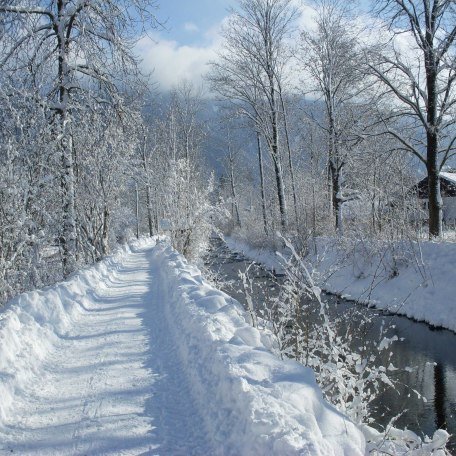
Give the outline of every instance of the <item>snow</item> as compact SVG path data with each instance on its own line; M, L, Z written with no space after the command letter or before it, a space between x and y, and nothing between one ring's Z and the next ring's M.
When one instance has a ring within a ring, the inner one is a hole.
M449 242L431 242L411 243L400 247L412 252L407 261L402 260L400 251L396 262L397 274L392 274L394 263L391 253L368 254L361 247L351 256L331 238L319 238L317 242L317 257L313 256L312 261L318 279L318 284L325 291L337 294L345 298L382 309L436 326L456 331L456 277L455 273L456 255L456 244ZM280 272L280 259L273 251L265 249L259 250L248 247L244 242L231 238L225 238L230 249L243 253L248 257Z
M455 185L456 185L456 173L444 172L440 172L440 177L445 179Z
M140 241L124 247L112 256L96 265L74 275L67 281L44 290L21 295L9 304L0 319L0 451L22 455L109 454L186 454L255 455L259 454L360 455L365 451L364 437L357 427L323 400L311 370L291 361L281 361L268 350L272 342L271 335L251 327L240 304L205 281L196 267L190 265L163 240L155 238Z

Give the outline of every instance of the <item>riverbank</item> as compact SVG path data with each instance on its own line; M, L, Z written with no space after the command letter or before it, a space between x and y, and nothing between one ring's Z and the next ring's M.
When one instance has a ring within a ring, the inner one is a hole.
M420 440L428 442L427 436L434 435L436 443L442 428L451 434L455 434L454 408L456 404L454 387L456 376L456 357L453 349L456 335L448 330L435 331L426 323L417 323L406 317L389 314L348 301L325 295L331 317L344 316L349 319L352 325L354 341L352 348L356 351L360 349L356 342L358 334L369 340L377 337L382 328L388 328L389 334L398 340L389 356L384 359L384 366L393 365L395 370L388 374L395 385L380 392L370 405L372 425L384 433L378 434L371 428L365 428L364 433L369 443L369 451L365 454L402 454L396 447L392 451L368 453L382 445L387 430L389 446L394 441L407 441L408 449L406 454L414 454L411 447L420 448L418 454L425 455L437 454L427 450L412 442ZM241 291L243 287L239 273L249 268L250 262L246 255L231 249L227 246L216 242L207 263L211 271L218 279L228 294L235 293L236 298L247 306L247 302ZM271 252L264 249L252 249L244 244L244 251L254 250L249 255L257 253L264 263L269 263L269 269L276 269L275 279L261 265L250 269L250 276L254 285L250 290L255 308L260 308L264 299L268 302L273 302L278 293L276 289L286 278L281 276L280 266ZM456 443L451 436L447 448L450 454L456 454ZM344 326L340 326L337 337L346 337ZM360 321L369 321L369 329L366 334ZM394 429L390 426L394 421Z
M399 244L368 245L362 242L344 242L330 238L317 238L306 259L318 285L325 291L359 303L373 307L456 332L456 244L447 242L411 242ZM270 247L254 248L241 239L233 237L226 237L226 241L230 249L240 252L251 259L279 272L282 268L280 258Z

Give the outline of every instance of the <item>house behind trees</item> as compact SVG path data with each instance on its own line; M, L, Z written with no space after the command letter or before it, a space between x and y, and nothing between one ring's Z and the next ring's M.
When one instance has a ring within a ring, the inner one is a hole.
M446 224L456 224L456 170L446 172L440 172L440 184L443 207L443 222ZM428 178L426 177L416 184L414 189L419 199L422 203L424 209L428 209Z

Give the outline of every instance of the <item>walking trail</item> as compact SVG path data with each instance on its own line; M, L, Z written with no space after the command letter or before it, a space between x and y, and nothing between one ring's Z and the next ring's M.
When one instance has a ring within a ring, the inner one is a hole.
M84 310L72 326L69 334L61 335L58 342L46 358L36 376L19 395L0 441L2 450L22 454L38 452L49 454L154 454L154 450L159 448L161 454L211 454L211 448L203 431L204 427L189 394L187 380L178 360L172 340L165 324L156 263L150 261L152 250L131 253L116 274L88 295L80 298L80 304Z
M127 248L115 258L80 273L68 281L45 290L26 294L10 305L0 318L0 454L38 455L130 455L339 454L363 454L364 440L355 426L322 400L310 370L291 362L284 362L274 357L263 345L268 337L248 325L239 304L203 281L198 271L163 243L154 245L150 242L133 248Z

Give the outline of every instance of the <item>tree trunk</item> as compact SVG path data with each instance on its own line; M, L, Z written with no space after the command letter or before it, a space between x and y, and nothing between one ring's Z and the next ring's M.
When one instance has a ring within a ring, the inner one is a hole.
M107 255L109 252L109 219L110 217L109 210L106 206L104 209L103 216L103 226L101 244L102 242L102 251L103 255Z
M60 244L62 252L62 258L63 276L66 277L74 271L76 267L76 221L75 198L75 184L72 139L68 131L68 126L67 111L69 98L68 87L70 83L70 70L67 62L69 50L67 46L67 41L65 37L65 24L63 20L65 4L63 0L58 0L58 24L57 34L59 55L58 59L59 105L57 112L59 123L58 133L61 137L60 143L62 164L61 177L61 185L63 197L63 227L62 234L60 238Z
M337 232L341 232L342 228L341 222L340 193L340 174L341 170L338 163L339 154L336 135L336 124L333 104L334 100L333 95L329 89L326 97L328 121L329 125L329 129L328 133L329 137L329 166L331 182L331 198L332 208L335 220L335 228Z
M136 214L136 238L139 239L140 230L139 209L139 191L137 182L135 182L135 188L136 206L135 210Z
M442 236L442 201L440 189L440 184L439 173L437 165L437 160L430 160L428 155L427 165L428 181L428 194L429 202L428 206L429 214L429 235L430 239ZM429 141L428 143L428 149L429 147Z
M229 150L230 170L230 177L231 191L233 200L233 204L234 214L236 219L236 223L239 228L241 228L241 222L239 210L238 205L235 182L233 164L233 160L231 146L229 146Z
M76 221L74 177L73 158L71 147L66 139L71 140L70 138L64 138L61 142L62 166L61 185L63 197L63 227L62 234L60 238L60 244L62 251L62 258L63 276L67 277L76 269L76 259L75 255L76 247Z
M277 149L273 154L273 162L277 188L280 216L280 221L283 232L286 232L288 227L287 215L285 193L283 176L283 172L281 164L280 159L277 154Z
M268 69L269 89L269 96L271 122L272 136L270 146L272 159L273 161L276 181L280 215L281 228L284 233L287 231L288 225L283 172L279 150L279 135L278 114L276 96L276 89L274 77L274 73L272 69ZM271 41L267 40L266 50L267 48L270 53L270 45Z
M332 208L335 219L335 225L337 232L342 233L343 226L342 225L341 201L340 196L340 172L337 167L334 163L330 162L331 188L331 192Z
M262 208L263 222L263 226L266 236L268 236L267 211L266 210L265 190L264 179L264 174L261 143L260 133L258 131L257 136L258 158L259 164L260 180L261 196Z
M151 198L150 191L151 193L150 185L146 185L146 197L147 211L148 219L149 235L152 237L154 233L153 222L153 218L151 204Z
M286 142L288 155L288 159L290 171L291 182L294 207L295 217L296 229L297 231L299 223L298 216L298 212L297 197L295 185L294 169L293 162L291 154L291 149L289 137L288 124L287 115L285 105L283 98L281 90L280 92L280 97L282 108L284 120L284 126Z
M146 144L147 136L144 134L143 138L142 157L143 167L145 174L145 178L147 182L146 187L146 197L147 213L149 232L149 236L153 236L154 231L153 224L153 220L151 202L151 188L149 182L149 169L147 157L146 152Z
M429 237L430 239L442 236L442 201L440 189L440 185L438 159L438 150L437 103L437 78L435 56L429 49L426 55L426 75L428 95L427 128L427 158L426 162L428 177L429 219ZM431 41L430 45L432 50L432 38L428 37Z

